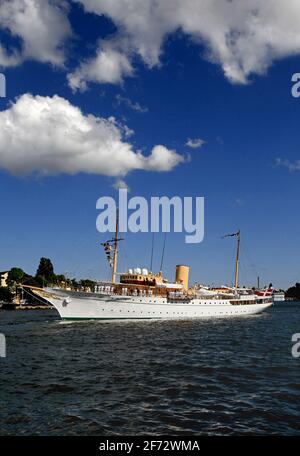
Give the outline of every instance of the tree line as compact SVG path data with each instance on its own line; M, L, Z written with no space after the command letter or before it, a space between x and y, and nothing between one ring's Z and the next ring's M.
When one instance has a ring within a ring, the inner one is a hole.
M56 286L70 288L73 290L86 290L88 289L93 290L96 282L88 279L80 280L67 278L64 274L55 274L53 265L50 259L42 257L40 260L35 276L26 273L24 270L18 267L14 267L8 272L7 283L7 287L0 287L0 301L11 302L16 292L18 285L25 285L42 288L47 286L51 287Z
M285 293L286 298L292 298L300 301L300 283L296 283L295 286L290 287L286 292L286 295Z

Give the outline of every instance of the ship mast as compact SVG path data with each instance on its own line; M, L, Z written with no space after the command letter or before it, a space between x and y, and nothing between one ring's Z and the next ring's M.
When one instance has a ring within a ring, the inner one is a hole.
M119 209L117 209L116 214L116 227L115 238L113 239L114 245L113 267L112 270L112 283L115 284L116 282L116 272L117 268L118 250L118 244L119 238L118 240L119 228Z
M101 244L104 248L105 253L110 266L111 269L112 267L112 276L111 280L114 285L116 283L117 267L118 251L118 247L119 241L124 240L123 238L119 238L119 211L117 208L116 213L116 226L115 237Z
M240 247L240 230L238 230L238 232L232 234L228 234L222 237L222 238L231 237L237 237L237 249L235 267L235 276L234 287L237 288L238 288L239 269L239 265Z
M239 264L240 246L240 230L236 233L237 239L237 250L236 259L235 276L235 288L238 288L239 269Z

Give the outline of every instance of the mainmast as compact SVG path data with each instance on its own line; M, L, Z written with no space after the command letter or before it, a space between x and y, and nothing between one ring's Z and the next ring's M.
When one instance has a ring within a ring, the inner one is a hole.
M239 269L239 264L240 246L240 230L236 233L237 239L237 249L236 260L235 277L235 288L238 288Z
M233 236L237 237L237 251L236 255L235 272L235 280L234 284L235 288L238 288L239 269L239 265L240 247L240 230L238 230L238 232L231 234L224 235L223 238L228 237L233 237Z

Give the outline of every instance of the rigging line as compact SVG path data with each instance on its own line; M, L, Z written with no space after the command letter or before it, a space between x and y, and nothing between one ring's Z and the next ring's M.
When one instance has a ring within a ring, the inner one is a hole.
M119 271L123 271L122 270L125 272L130 267L131 257L131 256L128 251L126 245L127 247L127 241L125 233L124 234L124 241L123 246L121 252L119 256L119 265L120 263Z
M123 263L125 264L125 268L124 271L128 270L127 269L127 267L129 268L133 267L134 263L134 258L131 253L131 250L127 248L128 242L126 237L125 239L125 233L124 235L125 241L122 246L122 253L120 254L122 265ZM122 269L121 267L120 270ZM124 258L124 262L123 260Z
M257 278L260 274L260 272L255 261L254 262L253 257L248 247L247 243L245 243L244 248L245 255L246 259L249 263L249 268L250 274L256 277Z
M162 271L164 257L165 251L166 241L166 237L167 233L165 233L164 240L163 248L162 253L160 268L160 271Z
M32 294L27 290L20 286L20 287L22 290L33 298L39 301L43 304L46 305L44 304L48 304L49 306L49 302L47 300L43 300L37 296L33 294Z

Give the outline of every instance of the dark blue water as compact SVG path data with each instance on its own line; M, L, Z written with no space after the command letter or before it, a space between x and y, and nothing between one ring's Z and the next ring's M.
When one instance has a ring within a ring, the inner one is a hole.
M39 435L99 435L126 434L130 435L153 434L209 434L218 435L267 434L300 435L300 360L291 356L292 334L300 331L300 305L275 307L259 316L228 319L169 322L128 322L114 323L86 322L66 323L59 321L55 311L16 312L0 311L0 332L7 336L7 357L0 360L0 435Z

